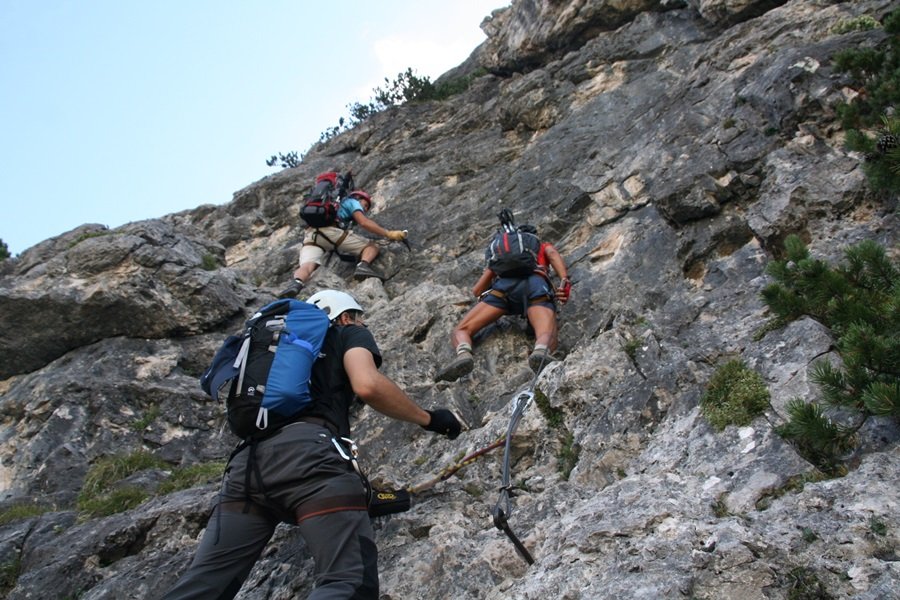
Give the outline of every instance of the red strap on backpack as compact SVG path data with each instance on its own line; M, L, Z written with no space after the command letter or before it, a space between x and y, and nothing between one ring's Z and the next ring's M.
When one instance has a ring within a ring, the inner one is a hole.
M321 174L316 177L315 182L316 183L326 180L330 181L334 186L337 186L337 182L338 174L335 172L326 172Z

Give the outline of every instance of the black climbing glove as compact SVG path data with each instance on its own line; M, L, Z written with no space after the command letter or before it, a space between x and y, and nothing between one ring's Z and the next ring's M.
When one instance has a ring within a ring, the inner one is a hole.
M422 426L428 431L435 432L446 436L452 440L456 439L461 432L462 427L460 423L452 412L446 409L438 409L434 411L426 411L430 414L431 419L428 425Z

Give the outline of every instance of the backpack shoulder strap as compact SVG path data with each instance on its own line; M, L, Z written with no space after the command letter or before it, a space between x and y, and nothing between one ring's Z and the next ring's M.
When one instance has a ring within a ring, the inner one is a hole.
M241 391L245 372L248 353L251 339L249 327L245 332L241 346L233 366L239 369L239 372L236 389Z

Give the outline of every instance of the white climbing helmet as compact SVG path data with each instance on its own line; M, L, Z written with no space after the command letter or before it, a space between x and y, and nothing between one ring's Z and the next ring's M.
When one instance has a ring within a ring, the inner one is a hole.
M310 297L306 302L314 305L326 312L330 320L336 319L344 312L348 310L355 310L363 312L363 308L359 305L353 297L345 292L334 290L322 290Z

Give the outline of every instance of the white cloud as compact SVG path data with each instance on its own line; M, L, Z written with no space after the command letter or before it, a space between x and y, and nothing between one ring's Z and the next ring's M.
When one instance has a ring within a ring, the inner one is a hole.
M361 84L356 91L359 98L370 99L375 87L385 87L384 78L393 81L399 73L411 68L418 77L428 77L433 81L447 71L465 61L474 49L487 38L480 28L481 19L490 15L492 10L505 5L497 0L472 0L447 5L406 34L373 39L370 49L379 65L379 72L368 82ZM453 31L455 36L449 40L447 33Z
M374 48L377 59L386 75L399 73L410 67L420 75L435 79L445 72L461 63L483 38L479 39L457 39L450 42L438 42L433 39L386 38L376 41Z

